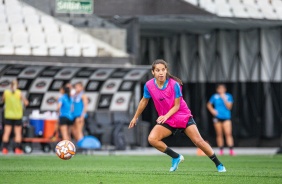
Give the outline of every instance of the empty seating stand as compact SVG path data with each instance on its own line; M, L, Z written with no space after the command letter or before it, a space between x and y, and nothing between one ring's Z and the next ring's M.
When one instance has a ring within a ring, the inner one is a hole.
M216 16L227 17L246 18L261 19L278 20L282 20L282 1L280 0L226 0L184 0L187 2L195 6L197 6L209 12L218 15Z
M100 55L99 50L106 50L108 56L119 57L125 57L128 55L122 51L118 50L107 44L94 38L88 34L78 30L72 26L57 20L53 17L45 14L19 0L4 0L0 2L0 55L23 55L46 56L58 56L81 57L99 57ZM88 38L88 40L84 43L81 38Z

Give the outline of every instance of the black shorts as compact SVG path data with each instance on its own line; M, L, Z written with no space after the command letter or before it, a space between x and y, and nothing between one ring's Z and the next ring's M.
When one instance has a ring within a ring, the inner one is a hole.
M186 128L176 128L172 127L169 125L165 123L161 124L156 124L159 125L160 125L168 129L172 132L173 135L177 134L178 132L180 133L184 132L185 129L191 125L196 125L196 123L192 117L190 117L190 118L186 125Z
M224 123L226 121L231 119L223 119L214 117L213 120L214 123L221 122L219 123Z
M20 119L16 120L12 119L5 119L4 122L4 124L8 125L17 126L21 126L22 124L22 120Z
M71 120L65 117L60 117L59 120L59 124L62 125L66 125L70 126L73 125L74 122Z

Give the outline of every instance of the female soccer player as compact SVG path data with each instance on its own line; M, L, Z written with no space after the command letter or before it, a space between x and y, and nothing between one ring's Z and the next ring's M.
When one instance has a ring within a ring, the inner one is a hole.
M176 170L180 162L184 161L184 157L181 155L175 152L161 140L175 133L180 130L184 132L192 141L196 146L203 150L203 151L215 164L217 168L218 172L225 172L226 170L222 163L218 159L209 144L206 143L202 138L193 119L191 112L182 97L181 89L182 81L178 78L174 76L169 73L167 63L163 60L159 59L153 62L151 70L154 78L146 82L144 88L144 92L143 97L140 102L137 109L135 114L129 125L129 128L133 128L137 123L138 118L141 114L147 105L150 98L152 98L154 104L159 116L156 121L157 123L152 130L148 138L149 143L153 146L160 151L165 153L171 157L172 157L172 165L170 169L171 172Z
M72 109L73 101L70 95L70 88L66 87L61 87L60 92L62 94L59 98L58 101L58 105L57 110L59 114L59 120L60 130L62 137L63 140L70 140L70 129L72 128L73 124Z
M80 141L84 137L83 132L83 130L85 118L87 118L87 113L88 99L84 92L83 84L81 82L77 82L74 87L76 92L73 98L74 98L74 103L73 101L74 108L73 112L74 122L73 133L76 140L77 141ZM79 146L79 142L77 143Z
M220 149L220 155L224 154L223 150L224 144L223 133L225 136L227 145L230 149L229 153L230 153L231 156L234 155L233 146L234 145L232 133L231 112L232 107L233 103L233 98L231 94L227 93L226 92L226 86L223 84L218 84L216 88L217 93L213 95L212 96L207 104L207 107L210 112L214 117L214 126L216 133L216 138L217 144Z
M11 84L11 89L8 89L4 91L2 99L3 99L5 105L4 114L4 133L2 138L3 144L2 153L4 154L8 154L8 148L10 135L12 131L12 130L14 126L14 130L15 138L14 140L16 145L15 150L15 154L21 154L23 153L21 149L22 133L22 123L23 111L23 107L22 103L26 106L29 104L28 100L22 95L21 90L18 89L18 85L17 80L13 80Z

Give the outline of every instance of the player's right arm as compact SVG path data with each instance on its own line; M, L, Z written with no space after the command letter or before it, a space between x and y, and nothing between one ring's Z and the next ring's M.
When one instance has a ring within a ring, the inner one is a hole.
M146 107L149 101L149 98L147 98L143 97L140 101L138 107L134 116L130 123L128 129L129 127L129 129L134 127L136 125L138 118L142 113Z
M207 104L207 108L209 111L214 117L217 116L217 112L213 106L214 100L214 96L212 96Z

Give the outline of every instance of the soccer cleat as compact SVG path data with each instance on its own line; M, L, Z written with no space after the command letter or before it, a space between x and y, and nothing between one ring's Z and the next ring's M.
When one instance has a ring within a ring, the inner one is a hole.
M23 154L23 151L21 149L17 148L15 150L15 154L19 155Z
M169 171L172 172L176 170L177 170L179 164L184 161L184 157L181 155L180 154L178 158L172 158L172 166Z
M223 149L220 149L219 154L219 155L223 156L221 155L224 155L224 153Z
M230 149L229 154L231 156L235 156L234 150Z
M5 155L9 153L7 152L9 152L7 148L3 148L2 150L2 154L6 154Z
M218 173L219 172L226 172L226 168L221 164L217 166Z

